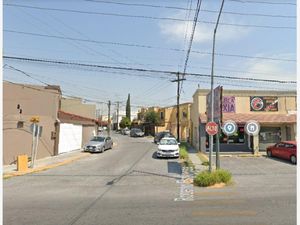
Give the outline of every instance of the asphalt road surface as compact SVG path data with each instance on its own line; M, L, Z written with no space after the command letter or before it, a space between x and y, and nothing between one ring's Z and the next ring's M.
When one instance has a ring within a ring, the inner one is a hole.
M192 199L185 200L182 196L182 170L177 159L157 159L154 154L157 147L149 138L135 138L114 134L113 139L118 144L114 148L103 153L94 154L73 163L34 174L11 178L3 181L3 224L8 225L121 225L183 225L188 224L255 225L276 224L281 225L296 224L296 166L280 160L264 158L221 158L221 166L231 170L233 174L234 184L220 189L194 187L191 193Z

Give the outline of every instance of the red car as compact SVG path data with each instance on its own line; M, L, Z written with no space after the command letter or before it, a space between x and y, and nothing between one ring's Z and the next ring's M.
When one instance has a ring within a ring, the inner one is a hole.
M296 141L283 141L271 146L267 147L267 155L268 157L272 157L272 156L280 158L289 160L294 164L298 163L297 162L297 145Z

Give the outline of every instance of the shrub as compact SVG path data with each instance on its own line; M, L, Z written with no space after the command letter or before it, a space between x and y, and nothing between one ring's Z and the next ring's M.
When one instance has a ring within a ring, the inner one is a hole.
M209 171L203 171L196 175L196 176L194 179L194 183L198 186L205 187L213 185L217 183L221 183L222 182L228 184L231 179L231 173L228 171L224 170L220 169L222 170L217 170L210 173Z
M209 171L204 171L200 173L195 177L194 182L197 185L203 187L210 186L216 183L215 177L216 178L212 173L209 173Z
M187 146L186 145L182 143L183 144L180 144L179 154L180 158L180 159L184 159L187 160L188 158Z
M232 176L230 172L222 169L218 170L215 171L215 172L220 181L220 182L227 183L230 181Z

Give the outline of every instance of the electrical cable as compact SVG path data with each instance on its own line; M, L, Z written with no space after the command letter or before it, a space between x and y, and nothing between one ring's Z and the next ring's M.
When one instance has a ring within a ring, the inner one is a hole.
M4 29L3 31L5 32L21 34L35 36L51 38L64 39L80 41L85 42L114 45L118 45L130 47L147 48L151 49L168 50L173 51L182 52L186 51L184 49L160 47L147 45L138 44L124 43L116 42L100 41L88 39L84 39L68 37L59 36L42 34L36 33L27 32L19 31ZM215 55L229 57L243 58L252 59L259 59L275 61L293 62L297 62L296 61L295 59L285 59L281 58L265 57L252 56L236 54L220 53L215 53ZM192 53L200 54L205 55L209 55L213 54L211 52L207 52L195 50L191 50ZM120 63L123 64L127 64L125 63Z
M94 15L111 16L123 17L132 18L140 18L144 19L161 20L177 21L186 22L192 22L190 21L178 18L166 17L145 16L143 15L132 15L128 14L112 13L96 12L88 11L74 10L68 9L50 8L42 7L30 6L14 4L2 4L6 6L18 7L34 9L41 10L45 10L63 12L75 13L86 14ZM265 25L245 24L223 23L225 22L219 24L222 25L227 26L248 27L262 28L269 29L286 29L295 30L296 28L297 27L283 26L277 26ZM211 24L215 24L214 22L210 21L199 20L198 23Z
M17 57L13 56L8 56L4 55L3 58L6 59L14 60L40 63L44 63L58 65L70 65L84 67L90 68L89 67L101 69L106 69L119 70L117 71L123 70L127 71L144 72L155 73L155 77L159 73L166 75L176 76L177 72L169 71L158 70L148 69L137 68L127 67L121 67L102 65L92 64L76 63L68 61L48 60L44 59L30 58ZM296 81L273 80L269 79L262 79L243 77L239 77L215 75L215 77L219 78L228 79L242 80L251 81L266 82L273 83L292 84L296 84ZM207 74L192 73L186 73L187 76L208 77L212 76ZM121 72L116 72L119 73Z

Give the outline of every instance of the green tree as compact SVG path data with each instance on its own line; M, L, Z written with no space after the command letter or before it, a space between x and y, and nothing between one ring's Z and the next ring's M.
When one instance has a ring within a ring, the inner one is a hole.
M131 126L131 122L129 118L125 117L123 117L119 125L121 129L122 128L129 127Z
M128 94L128 96L126 104L126 116L131 122L131 113L130 98L130 94Z
M148 111L150 112L146 112L145 117L145 121L147 122L155 125L158 124L160 120L159 115L157 112L153 111Z

